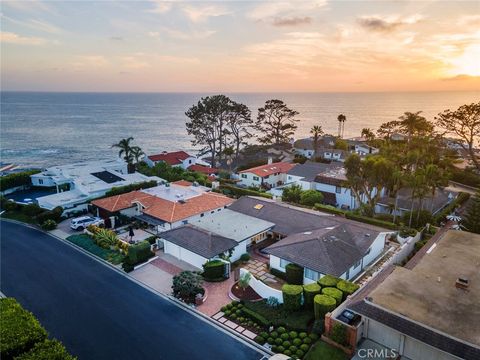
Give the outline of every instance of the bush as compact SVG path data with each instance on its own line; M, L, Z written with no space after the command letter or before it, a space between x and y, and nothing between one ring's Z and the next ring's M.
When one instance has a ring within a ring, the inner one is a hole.
M296 354L298 358L302 358L304 356L305 352L300 349L296 351Z
M265 342L265 338L259 335L260 336L255 337L254 340L256 342L261 345L263 345Z
M318 280L319 285L323 288L324 287L335 287L340 280L339 278L330 275L326 275L324 276Z
M416 229L420 229L424 227L427 223L432 224L434 221L433 217L430 211L426 210L414 210L413 214L409 211L405 213L402 217L402 222L405 224L409 224L410 218L410 214L412 214L412 220L411 227Z
M27 171L9 174L4 176L0 176L0 191L4 191L13 188L21 186L30 185L31 181L30 175L36 174L40 172L40 170L30 170L32 171Z
M271 325L270 321L261 315L247 308L243 308L242 310L243 314L256 322L261 325L265 327L269 326Z
M63 211L63 207L58 206L53 209L54 210L48 211L44 211L36 216L37 222L41 224L42 223L48 220L52 220L58 223L61 219Z
M306 344L302 344L299 346L300 350L301 350L305 352L307 352L309 350L309 346Z
M304 344L310 345L312 343L312 339L309 337L307 337L303 339ZM322 321L320 320L316 320L315 323L318 321Z
M341 345L347 345L347 337L346 328L343 324L336 322L333 326L330 334L330 338L337 343Z
M138 264L144 263L145 262L154 255L150 249L150 245L147 241L143 241L138 244L130 246L128 250L128 253L124 260L124 270L127 271L125 267L129 268L133 267Z
M111 230L103 228L95 227L93 234L93 238L96 244L101 247L105 249L108 249L118 244L119 241L115 232Z
M411 228L405 227L399 231L399 234L402 238L413 237L417 234L417 230Z
M290 263L285 266L286 272L286 280L288 284L298 285L302 285L303 284L303 280L304 268L292 263Z
M36 204L29 204L24 206L23 205L22 212L26 215L32 217L34 217L45 211Z
M299 338L302 339L306 338L308 336L306 332L300 332L299 334Z
M148 243L152 245L156 243L157 237L158 236L153 235L149 237L144 240L150 242Z
M294 337L292 343L294 344L292 345L299 346L303 343L301 339L299 338Z
M286 331L285 327L280 326L277 330L278 333L281 334L285 333Z
M38 343L29 351L15 358L15 360L75 360L76 358L70 355L65 348L59 341L55 340L50 340L46 340Z
M317 202L314 206L314 209L320 211L344 216L346 213L346 211L335 207L330 205L326 205L318 203Z
M241 255L240 258L241 261L246 263L247 262L249 261L251 257L250 254L246 253L245 253Z
M283 188L282 197L283 202L298 203L300 202L303 191L301 186L296 184L294 184Z
M448 205L441 211L437 213L434 219L435 224L438 225L445 219L447 215L451 214L456 207L462 204L468 200L470 196L470 194L462 192L460 192L458 196Z
M281 345L283 342L284 341L280 338L276 338L275 340L275 344L277 345Z
M376 226L389 229L394 230L398 229L398 226L395 224L390 222L384 221L369 217L355 214L350 212L346 212L345 214L346 218L350 219Z
M207 261L203 266L203 270L202 276L208 281L214 281L220 279L224 279L225 265L225 263L220 260L210 260L212 261Z
M202 277L197 273L189 271L183 271L173 277L172 291L174 296L188 303L194 303L197 294L204 294L204 290L202 286Z
M327 287L322 289L322 293L323 295L327 295L333 297L336 301L336 305L338 306L342 301L343 296L343 292L336 288L331 287Z
M275 276L281 279L286 280L286 273L274 268L270 268L270 273Z
M293 345L289 347L290 352L294 354L298 349L296 346Z
M324 198L323 194L319 191L315 190L307 190L301 193L300 204L307 206L313 206L317 203L322 203L324 199Z
M232 185L226 184L222 184L219 188L224 194L227 189L229 193L234 195L238 197L245 196L257 196L267 198L272 198L272 195L268 193L251 190L237 187Z
M272 338L277 338L279 335L277 331L274 331L270 333L270 336L274 337Z
M282 345L284 348L289 348L291 345L290 341L287 340L283 342ZM287 337L288 339L288 336Z
M315 295L320 294L321 290L320 284L316 283L310 283L312 284L305 285L303 286L304 296L304 303L306 308L313 309L313 300L315 296Z
M2 209L6 211L18 211L21 206L15 202L10 200L9 200L2 202Z
M340 280L337 284L336 288L343 292L343 299L344 301L347 297L348 296L353 294L353 293L359 289L359 285L358 285L346 280Z
M0 334L0 355L2 359L12 359L17 356L32 349L36 343L41 342L47 338L47 333L34 316L33 314L22 308L20 304L13 298L4 298L0 300L0 317L1 321Z
M312 333L319 334L319 335L323 334L324 330L324 319L317 319L319 320L315 320L313 325L312 328Z
M298 337L298 333L295 331L290 331L289 334L290 338L293 339L297 338Z
M290 311L295 311L300 309L302 304L303 287L299 285L292 285L286 284L282 286L282 290L283 302L285 310Z
M281 345L277 347L277 351L280 353L284 353L285 351L284 347Z
M333 297L326 295L316 295L314 299L314 309L315 319L323 319L325 315L335 309L336 305L336 301Z
M53 220L45 220L47 221L43 222L41 226L43 230L47 230L48 231L53 230L57 227L57 223Z

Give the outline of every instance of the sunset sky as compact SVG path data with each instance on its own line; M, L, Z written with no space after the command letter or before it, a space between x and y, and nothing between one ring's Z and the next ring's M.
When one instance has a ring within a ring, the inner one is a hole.
M3 90L70 91L163 91L188 92L221 91L225 92L262 91L385 91L480 90L480 1L348 1L320 0L283 2L277 1L170 2L116 1L2 1L1 16L1 77Z

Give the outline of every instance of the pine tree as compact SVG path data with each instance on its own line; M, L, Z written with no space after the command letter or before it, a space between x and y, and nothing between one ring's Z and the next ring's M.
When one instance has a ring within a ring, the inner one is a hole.
M480 191L479 189L473 198L472 198L470 203L467 209L466 214L464 217L463 225L464 225L467 231L480 234Z

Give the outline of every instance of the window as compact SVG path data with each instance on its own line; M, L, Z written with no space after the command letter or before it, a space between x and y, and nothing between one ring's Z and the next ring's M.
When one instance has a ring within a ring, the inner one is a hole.
M259 181L259 177L255 176L253 176L253 180L255 181Z
M189 160L189 164L193 163L192 162L192 160Z
M341 187L340 186L336 186L335 190L336 192L336 193L340 194L341 192Z
M211 211L211 215L212 214L216 211Z
M200 213L202 214L199 216L204 217L204 213Z
M245 174L241 174L241 178L242 178L246 179L247 177L247 175Z
M287 264L288 265L290 262L288 261L283 259L280 259L280 266L281 268L285 268Z
M360 260L356 262L353 267L356 268L361 265L361 260Z
M348 271L347 269L346 276L346 280L350 279L349 278L349 274L350 268Z
M38 179L38 183L40 184L43 184L43 179Z
M305 278L307 278L311 280L316 281L319 279L319 273L310 269L306 268L305 269Z
M267 179L271 176L269 175L268 175L263 178L266 179Z
M292 180L292 177L290 176L288 176L288 180Z
M182 221L183 226L184 225L188 224L188 220L183 220L185 221Z

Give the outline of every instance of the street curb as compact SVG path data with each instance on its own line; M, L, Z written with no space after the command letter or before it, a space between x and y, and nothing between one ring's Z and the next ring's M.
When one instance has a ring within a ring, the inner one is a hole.
M146 284L138 280L126 273L118 269L117 267L96 255L89 252L75 244L59 237L33 225L24 223L16 220L1 218L0 221L5 221L28 227L50 236L64 243L88 256L103 265L108 267L116 272L120 275L125 277L138 285L188 312L207 323L248 346L260 352L263 357L275 355L270 351L248 338L240 334L220 323L212 319L206 315L191 307L170 295L164 294L152 288Z

